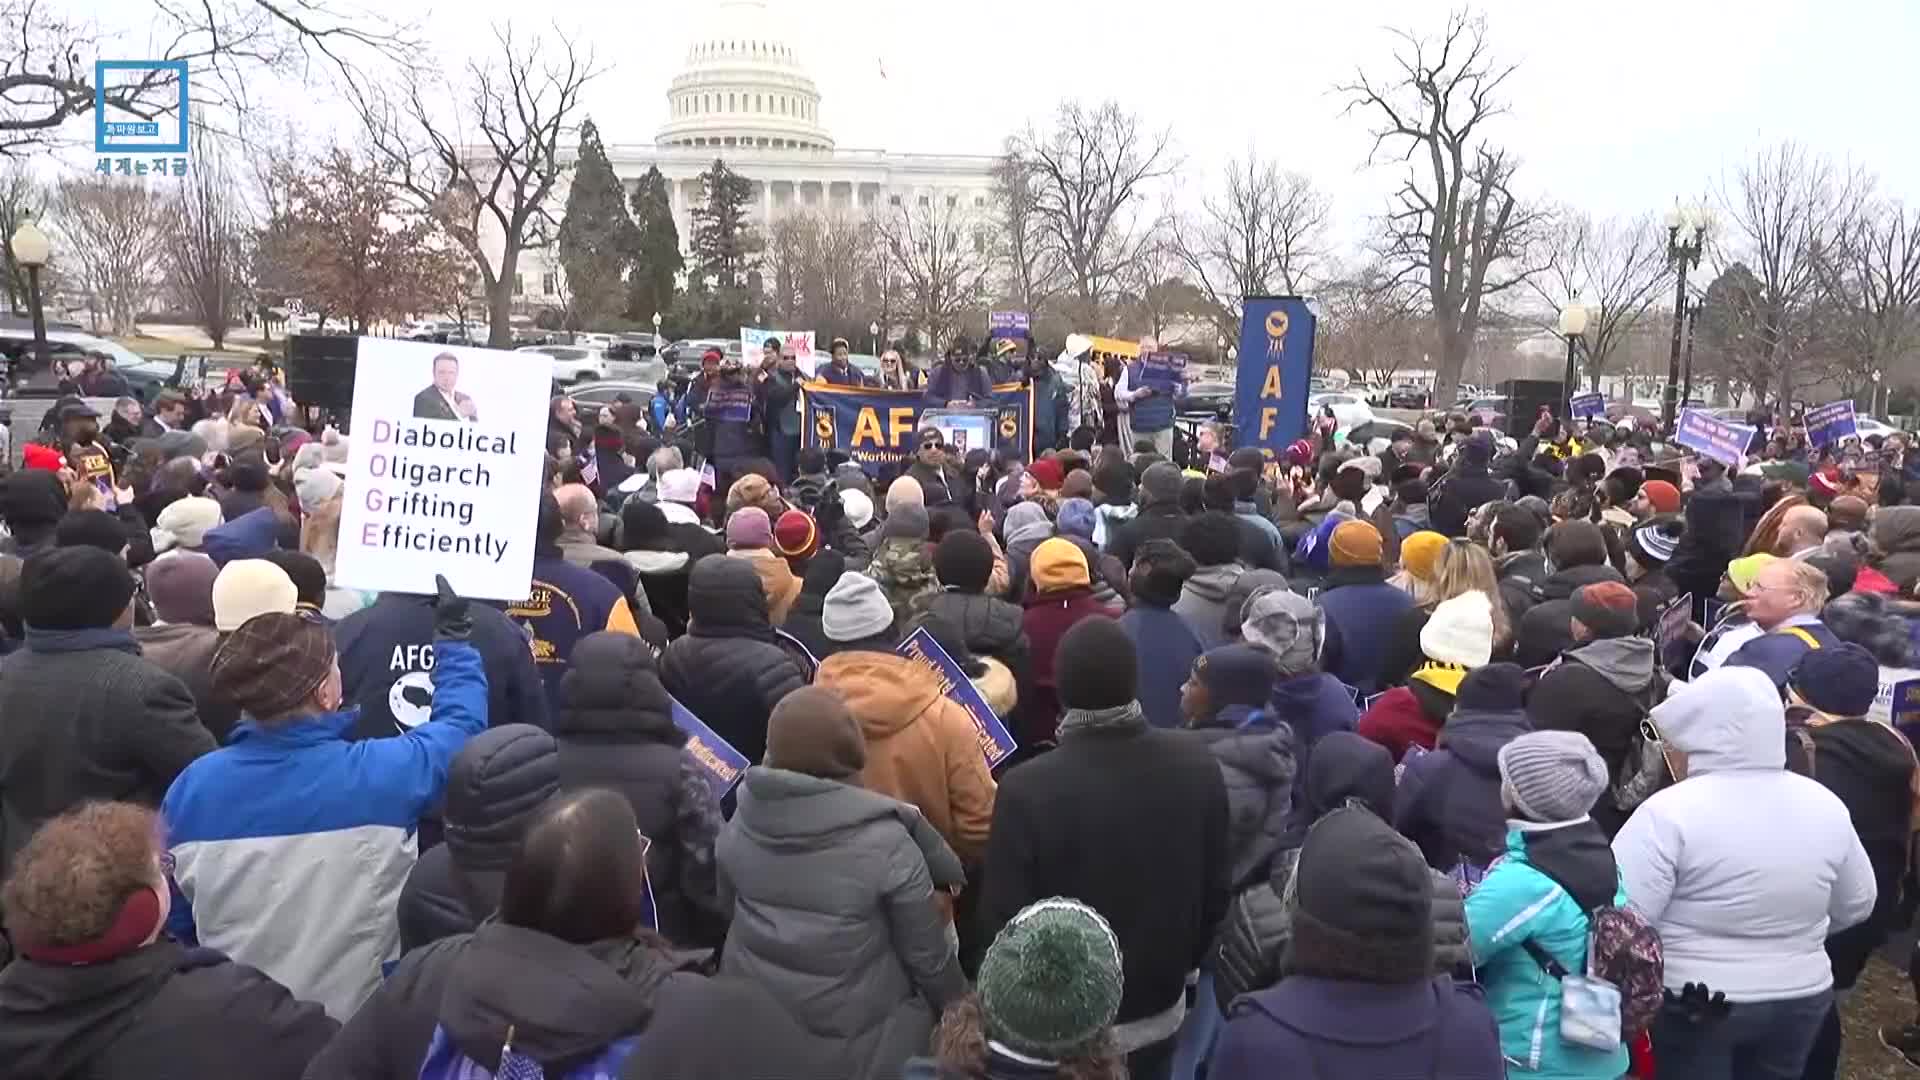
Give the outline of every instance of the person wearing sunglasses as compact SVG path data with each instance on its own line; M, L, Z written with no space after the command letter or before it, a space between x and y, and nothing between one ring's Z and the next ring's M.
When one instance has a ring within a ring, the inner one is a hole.
M987 372L976 364L971 343L961 337L947 349L945 362L927 379L924 399L932 405L963 408L990 403L992 399L990 380Z
M920 430L916 436L914 460L905 473L920 484L925 507L931 511L943 506L960 504L966 496L961 475L949 456L947 439L938 428L927 427Z

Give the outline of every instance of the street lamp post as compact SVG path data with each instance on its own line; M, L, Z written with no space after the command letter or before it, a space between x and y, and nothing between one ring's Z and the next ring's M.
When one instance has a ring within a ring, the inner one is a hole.
M1686 331L1681 398L1679 404L1682 409L1692 399L1693 351L1697 319L1703 302L1696 299L1687 306Z
M25 268L28 280L28 298L32 322L35 363L42 372L51 368L51 362L40 285L40 270L50 259L51 247L49 239L31 220L26 220L18 227L10 239L10 249L16 263Z
M876 320L875 322L870 322L869 328L870 336L870 354L877 356L879 352L877 345L877 338L879 331L879 325Z
M1583 337L1590 313L1585 305L1573 302L1561 310L1558 323L1559 332L1566 342L1567 353L1563 379L1563 399L1567 407L1565 417L1570 423L1572 418L1570 400L1577 393L1576 350Z
M1872 384L1872 394L1869 405L1869 415L1876 418L1881 414L1879 405L1881 384L1884 372L1877 368L1871 372Z
M1666 222L1669 232L1668 257L1676 272L1676 288L1667 385L1663 397L1663 423L1670 431L1677 411L1681 375L1680 371L1683 325L1687 303L1686 281L1689 269L1698 265L1708 235L1713 225L1711 213L1703 207L1696 206L1687 208L1677 206L1667 215Z
M657 355L661 347L660 333L663 321L661 313L656 311L653 315L651 320L655 337L655 346Z

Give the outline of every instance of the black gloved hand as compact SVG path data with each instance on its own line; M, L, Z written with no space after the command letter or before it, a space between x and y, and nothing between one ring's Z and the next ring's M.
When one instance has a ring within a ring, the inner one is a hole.
M467 641L472 628L468 600L455 594L444 575L435 574L436 595L433 601L436 640Z
M1664 991L1663 1012L1691 1025L1700 1026L1717 1022L1726 1018L1731 1011L1731 1003L1727 1002L1724 992L1712 991L1706 985L1689 982L1684 985L1682 991L1677 995L1670 990Z

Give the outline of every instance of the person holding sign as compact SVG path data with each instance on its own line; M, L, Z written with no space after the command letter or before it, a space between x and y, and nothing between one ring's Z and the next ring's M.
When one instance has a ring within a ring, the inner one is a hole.
M991 381L986 371L976 365L970 344L964 339L957 339L947 350L945 362L926 380L924 400L931 405L958 408L989 405L992 401Z
M1184 388L1187 357L1183 354L1156 352L1157 344L1150 338L1142 340L1139 358L1124 367L1114 388L1114 397L1122 412L1123 444L1131 448L1137 439L1151 439L1156 453L1167 460L1172 457L1172 431L1176 399Z

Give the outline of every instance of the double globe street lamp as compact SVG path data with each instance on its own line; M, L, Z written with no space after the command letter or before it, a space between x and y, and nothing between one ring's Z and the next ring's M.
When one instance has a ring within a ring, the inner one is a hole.
M1715 223L1711 210L1696 204L1688 207L1677 206L1666 215L1665 223L1669 231L1668 258L1676 273L1676 287L1667 384L1663 397L1662 421L1665 427L1671 430L1678 409L1678 396L1681 390L1681 358L1683 327L1687 306L1687 277L1689 270L1698 265L1706 243Z

